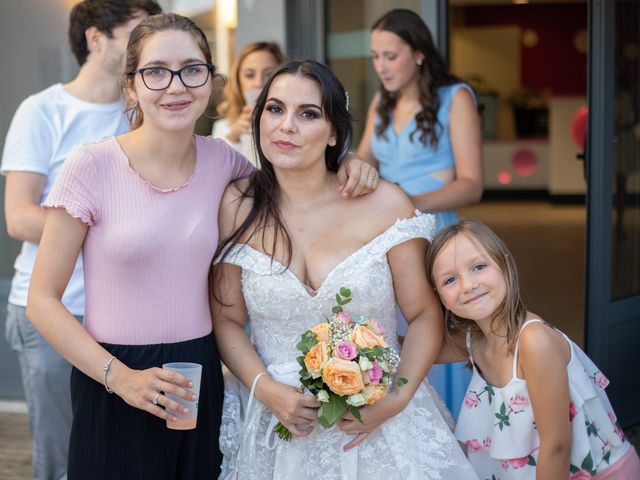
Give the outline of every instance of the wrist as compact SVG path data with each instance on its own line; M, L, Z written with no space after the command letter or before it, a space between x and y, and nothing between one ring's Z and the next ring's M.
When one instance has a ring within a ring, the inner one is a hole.
M121 387L130 370L127 366L116 358L114 358L110 365L109 369L106 376L105 388L109 387L108 388L109 393L114 393L118 394L122 391Z
M265 373L258 378L254 379L255 385L255 389L254 394L256 399L262 403L263 405L268 406L270 397L272 399L272 393L278 382L273 379L269 373L263 372Z

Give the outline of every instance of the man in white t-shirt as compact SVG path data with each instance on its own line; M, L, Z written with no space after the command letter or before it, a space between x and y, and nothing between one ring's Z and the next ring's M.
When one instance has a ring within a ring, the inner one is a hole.
M69 38L72 50L80 66L79 74L67 84L56 84L24 100L16 111L6 137L0 172L6 176L5 197L5 215L9 235L24 242L15 264L15 275L12 282L6 318L6 339L18 355L28 408L32 443L33 479L57 479L66 477L69 434L72 416L69 389L70 365L55 352L26 319L25 311L29 284L46 215L40 205L45 199L68 153L76 145L123 133L128 129L120 85L124 67L124 57L130 32L145 16L160 13L160 7L153 0L84 0L74 7L70 15ZM62 301L81 322L84 310L82 259L79 258Z

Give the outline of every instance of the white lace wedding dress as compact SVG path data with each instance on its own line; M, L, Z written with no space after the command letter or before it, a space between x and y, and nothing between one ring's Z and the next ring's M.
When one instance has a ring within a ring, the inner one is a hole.
M224 457L221 478L258 479L364 479L369 480L422 479L440 479L461 480L477 478L440 412L437 395L426 380L420 385L412 400L403 411L383 424L362 443L345 454L341 448L355 437L343 433L336 427L325 429L317 423L310 436L285 442L278 440L274 449L269 448L267 431L272 414L254 399L247 423L245 419L249 391L228 372L225 376L225 390L220 445ZM339 287L350 287L353 300L347 307L349 312L379 319L384 325L386 332L396 332L396 308L391 274L386 255L391 248L412 238L420 237L432 239L435 228L434 216L416 212L416 217L398 220L384 232L346 258L332 270L315 294L310 293L294 274L264 254L246 245L234 245L225 261L241 267L243 293L250 317L253 343L265 365L285 364L294 360L299 354L295 347L303 332L330 315ZM394 336L388 335L389 344L397 350L399 346Z

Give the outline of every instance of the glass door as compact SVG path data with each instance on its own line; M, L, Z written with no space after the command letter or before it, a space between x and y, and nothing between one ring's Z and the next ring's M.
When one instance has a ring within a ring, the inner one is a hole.
M589 5L589 129L586 160L588 183L587 302L587 327L586 342L587 352L612 382L607 391L622 424L626 426L640 422L640 355L639 351L640 331L640 30L640 2L633 0L592 0Z

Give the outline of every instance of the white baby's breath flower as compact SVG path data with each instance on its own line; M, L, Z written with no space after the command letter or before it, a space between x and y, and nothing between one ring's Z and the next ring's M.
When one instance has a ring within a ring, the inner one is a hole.
M347 398L346 403L350 405L355 407L359 407L365 404L366 403L366 399L365 398L362 394L358 393L359 394L355 394L351 395Z
M316 395L317 399L321 402L326 403L329 401L329 397L328 392L324 390L320 390Z
M372 362L367 358L364 356L360 356L359 360L359 364L360 368L362 371L366 371L372 368L373 366Z

